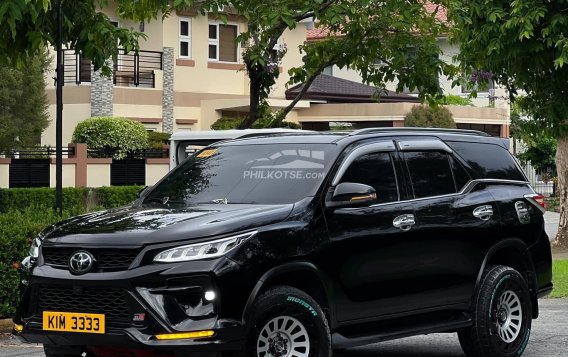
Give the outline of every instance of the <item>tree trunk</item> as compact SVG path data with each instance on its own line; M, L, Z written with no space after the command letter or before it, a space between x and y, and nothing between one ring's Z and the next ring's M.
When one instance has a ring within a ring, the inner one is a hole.
M249 93L250 97L249 104L249 113L247 117L242 121L238 127L238 129L246 129L251 128L254 123L259 119L260 93L260 87L261 83L257 73L252 68L249 72L250 84Z
M296 96L289 105L277 114L275 121L278 125L284 121L286 117L293 109L296 105L308 91L311 85L320 73L319 72L308 78L304 85L302 89Z
M564 136L558 140L557 153L556 152L557 175L558 179L557 190L559 198L560 212L560 217L558 233L556 239L556 245L564 247L568 247L568 136Z

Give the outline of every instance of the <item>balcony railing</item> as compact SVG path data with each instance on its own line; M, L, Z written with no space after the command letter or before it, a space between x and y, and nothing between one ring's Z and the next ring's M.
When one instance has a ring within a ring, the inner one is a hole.
M155 88L155 70L163 70L163 53L156 51L140 51L136 53L125 53L121 49L116 61L113 65L113 83L117 86ZM91 82L91 61L80 54L75 53L74 50L64 50L64 83L73 83L78 84Z

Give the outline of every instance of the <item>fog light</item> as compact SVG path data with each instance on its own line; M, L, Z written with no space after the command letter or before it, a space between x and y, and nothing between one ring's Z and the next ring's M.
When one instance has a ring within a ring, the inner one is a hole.
M202 331L198 331L179 333L175 333L155 335L156 339L161 340L185 339L194 339L211 337L215 335L215 332L212 330L204 330Z
M215 300L216 296L215 292L213 291L206 291L204 296L207 301L211 301Z
M19 324L14 324L14 331L20 333L18 332L22 332L24 328L24 326Z

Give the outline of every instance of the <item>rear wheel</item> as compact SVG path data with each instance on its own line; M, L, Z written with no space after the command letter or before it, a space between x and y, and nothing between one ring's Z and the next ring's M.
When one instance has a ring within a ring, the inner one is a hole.
M512 268L504 266L491 266L486 272L476 297L475 308L473 315L473 327L458 331L461 346L468 357L512 357L522 355L527 345L529 339L532 320L532 312L530 295L526 282L521 274Z
M246 356L265 357L331 357L331 342L329 326L324 313L315 300L302 291L291 287L282 286L271 289L258 298L254 305L254 309L251 315L249 335L248 334Z

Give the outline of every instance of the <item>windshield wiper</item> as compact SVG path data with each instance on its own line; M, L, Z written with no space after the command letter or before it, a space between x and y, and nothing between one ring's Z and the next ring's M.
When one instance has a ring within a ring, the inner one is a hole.
M170 200L169 196L167 196L160 198L156 197L152 197L144 199L143 203L160 203L165 205L169 203L170 201Z

